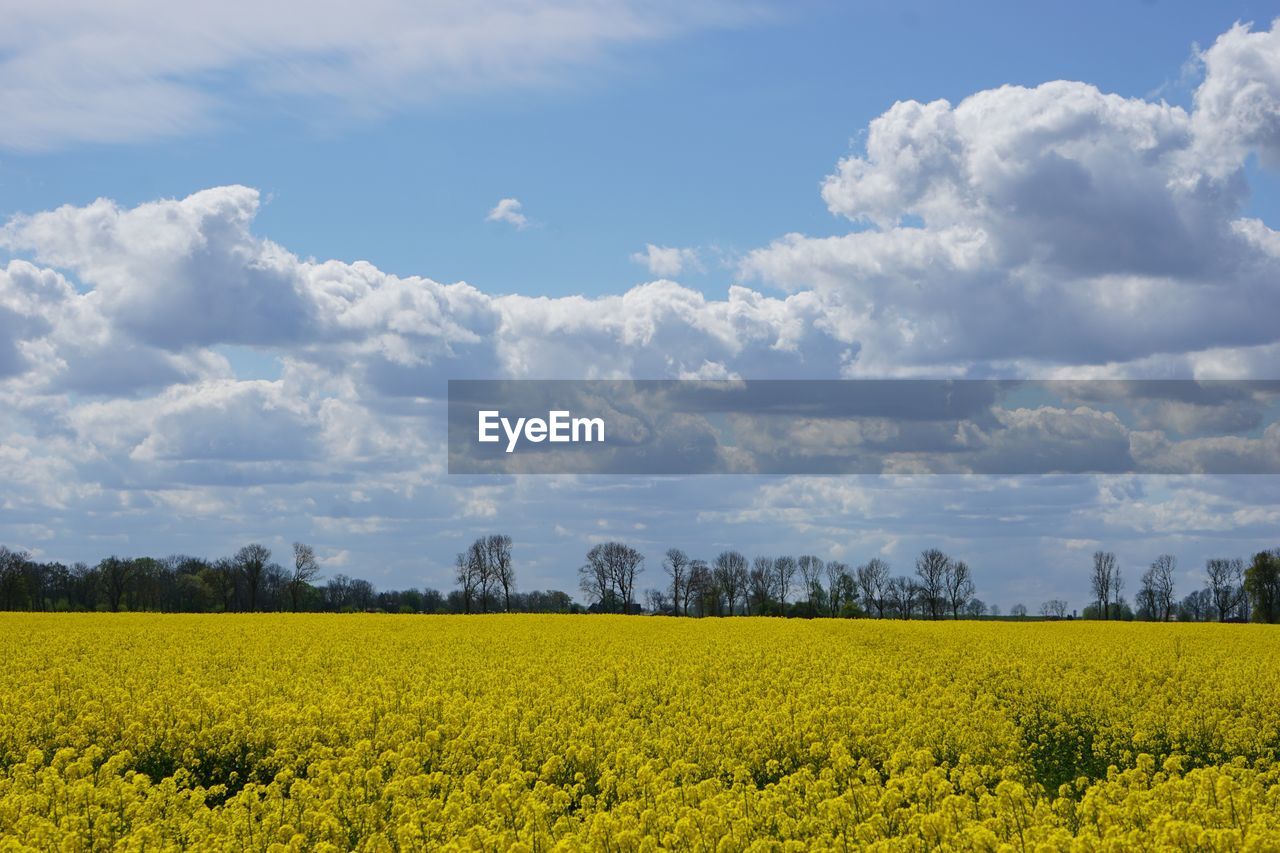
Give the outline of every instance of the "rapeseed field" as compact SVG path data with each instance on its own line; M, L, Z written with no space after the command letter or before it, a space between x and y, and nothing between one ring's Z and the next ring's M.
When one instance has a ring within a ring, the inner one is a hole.
M505 616L6 614L0 617L0 850L413 850L446 848L504 850L1104 849L1280 850L1280 632L1264 625L915 622L522 615Z

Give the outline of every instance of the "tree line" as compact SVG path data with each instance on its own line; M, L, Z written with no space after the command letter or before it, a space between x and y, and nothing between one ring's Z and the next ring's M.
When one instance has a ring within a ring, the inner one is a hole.
M623 543L611 542L593 546L579 571L580 587L592 611L625 613L640 612L684 616L712 616L769 615L795 617L961 618L988 615L991 609L976 598L972 571L965 561L954 558L937 549L926 549L916 561L914 574L894 576L888 562L877 557L856 568L838 560L826 561L814 555L748 557L735 550L724 550L711 561L691 557L679 548L670 548L663 556L664 585L646 590L643 607L634 595L645 560L642 553Z
M162 558L109 556L94 565L36 561L26 553L0 546L0 610L221 612L289 611L298 612L380 611L397 613L594 612L683 616L759 616L920 619L1000 618L1001 610L978 599L972 570L967 563L933 547L920 553L910 574L894 574L888 561L877 557L855 567L811 555L750 557L729 548L708 562L672 547L663 554L661 584L641 590L646 557L627 543L612 541L592 546L577 573L585 607L561 590L518 591L511 536L499 533L477 538L455 558L454 589L443 592L434 588L379 590L370 581L338 573L324 579L313 547L296 541L283 564L261 543L246 544L229 557L210 559L181 555ZM1212 558L1206 562L1202 585L1179 599L1176 594L1177 560L1172 554L1159 555L1141 574L1132 604L1126 599L1124 577L1114 552L1094 552L1089 577L1092 600L1080 614L1087 619L1174 621L1280 622L1280 548L1256 553L1247 565L1242 558ZM1064 600L1043 601L1038 615L1049 620L1075 617ZM1007 615L1027 619L1027 607L1015 603Z
M1206 562L1201 586L1179 599L1176 594L1177 559L1171 554L1160 554L1141 574L1132 606L1124 597L1125 582L1115 552L1101 551L1094 552L1089 579L1093 600L1084 610L1084 617L1098 619L1136 619L1150 621L1204 621L1277 623L1280 619L1280 548L1255 553L1247 566L1242 558L1210 558Z
M320 566L312 546L295 542L284 563L274 559L271 549L255 542L244 546L228 557L213 559L181 555L162 558L109 556L94 565L36 561L24 552L0 546L0 610L69 611L252 612L332 612L459 613L502 611L519 612L572 612L582 609L568 593L556 590L517 592L509 536L497 535L479 538L466 552L468 573L458 589L444 592L429 587L379 591L369 580L336 573L321 582Z

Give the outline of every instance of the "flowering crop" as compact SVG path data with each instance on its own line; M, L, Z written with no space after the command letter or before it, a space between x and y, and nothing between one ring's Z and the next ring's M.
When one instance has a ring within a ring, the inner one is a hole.
M1280 689L1277 685L1280 633L1266 626L675 619L585 616L103 615L0 616L0 849L412 850L450 846L469 849L937 849L1277 849L1280 845Z

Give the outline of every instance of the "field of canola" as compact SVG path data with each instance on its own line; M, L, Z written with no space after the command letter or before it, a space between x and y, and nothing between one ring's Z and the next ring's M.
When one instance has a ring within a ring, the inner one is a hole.
M940 849L1280 850L1280 630L1262 626L662 619L645 617L284 615L0 615L0 849L416 850L430 848L539 850Z

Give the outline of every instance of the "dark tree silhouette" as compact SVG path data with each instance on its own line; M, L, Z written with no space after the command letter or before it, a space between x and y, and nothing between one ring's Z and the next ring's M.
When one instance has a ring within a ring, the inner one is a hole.
M870 611L873 607L878 618L884 618L886 603L886 588L890 579L890 568L888 563L877 557L858 567L856 574L857 583L865 607Z
M778 598L781 614L785 616L788 597L794 576L796 572L796 560L789 556L780 556L774 562L774 591Z
M297 612L302 595L319 573L319 567L312 547L300 542L294 542L293 547L295 567L288 581L288 588L293 612Z
M739 598L745 599L749 579L746 558L738 551L728 550L719 554L716 559L714 569L715 580L726 601L728 615L734 615L735 605Z
M948 561L944 577L945 592L947 603L951 610L953 619L958 619L962 609L974 593L975 587L970 569L965 561Z
M1245 575L1244 585L1250 600L1254 620L1267 623L1274 623L1280 620L1280 551L1264 551L1255 554Z
M106 589L109 609L113 612L118 612L133 574L133 561L111 556L101 561L98 568Z
M607 612L632 612L636 582L643 569L644 556L631 547L619 542L608 542L593 547L587 554L587 561L580 569L580 585L584 593L598 608Z
M250 612L256 611L264 574L271 557L271 550L261 544L253 543L241 548L236 554L235 561L238 569L245 582L245 586L248 598L248 608Z
M683 551L677 548L670 548L664 556L663 568L670 580L669 591L672 610L677 615L687 615L687 595L689 568L689 558Z
M1118 600L1121 590L1120 571L1117 564L1116 556L1113 552L1096 551L1093 555L1093 564L1090 580L1091 591L1097 604L1100 617L1105 620L1110 618L1113 602Z
M1235 615L1246 598L1243 560L1239 558L1230 559L1214 558L1206 561L1206 573L1208 578L1210 594L1219 620L1224 621Z
M919 580L923 603L931 618L937 620L941 617L946 600L947 574L951 569L951 560L943 551L936 549L926 549L916 561L916 574Z
M1164 554L1156 558L1141 578L1137 602L1141 616L1149 621L1168 621L1173 617L1174 603L1174 572L1176 568L1176 560L1172 555Z
M489 572L496 582L502 593L504 611L511 612L511 597L514 590L515 578L512 557L512 538L504 534L491 534L486 540L486 558L489 564Z

